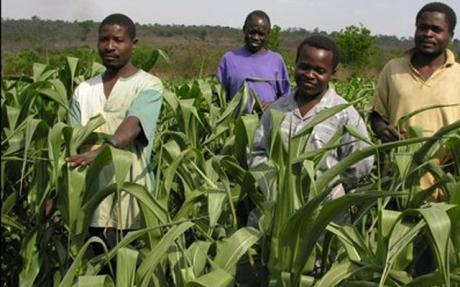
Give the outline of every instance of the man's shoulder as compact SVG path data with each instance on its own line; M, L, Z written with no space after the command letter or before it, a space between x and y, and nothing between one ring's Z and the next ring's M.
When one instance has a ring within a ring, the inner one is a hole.
M229 59L245 55L247 54L244 47L241 47L236 49L228 51L222 56L222 59Z
M295 110L296 106L296 103L294 98L294 94L292 91L291 93L274 101L264 113L270 114L270 110L274 110L282 112L287 112Z
M271 50L267 50L267 51L266 55L273 58L277 59L284 62L283 57L277 52Z
M458 77L460 77L460 64L459 62L454 62L451 66L450 68L453 69ZM457 73L458 71L459 73Z
M340 95L333 89L330 89L327 95L328 97L326 106L330 108L340 105L346 104L350 104L350 102L349 102ZM350 119L355 119L360 117L359 112L355 109L353 105L351 105L337 113L336 116Z
M136 75L136 76L133 80L138 84L144 88L150 88L163 90L163 84L161 80L157 77L143 70L139 70L139 71Z
M102 75L100 74L95 76L94 76L80 83L77 87L77 88L80 87L89 86L93 86L97 84L101 84L102 82Z
M100 89L100 85L102 85L102 77L101 75L97 75L84 81L79 84L78 85L75 90L75 96L77 96L80 94L84 95L87 94L88 94L88 92L94 89Z
M396 69L400 69L405 67L408 65L408 61L407 57L398 57L400 58L395 58L390 60L385 64L384 69L384 70L388 70L391 71Z

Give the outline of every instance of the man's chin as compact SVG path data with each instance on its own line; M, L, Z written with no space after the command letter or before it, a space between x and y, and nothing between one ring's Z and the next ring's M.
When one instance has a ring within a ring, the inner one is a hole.
M254 53L259 52L262 48L262 46L247 46L247 49L250 51Z
M322 92L317 90L308 90L303 89L299 90L299 95L304 98L315 98L321 94L322 94Z
M103 65L107 68L105 69L112 70L118 70L122 67L121 66L113 63L104 63L103 61Z
M417 50L416 51L425 56L434 57L441 55L444 51L443 50L435 49L428 49L419 47L415 49Z

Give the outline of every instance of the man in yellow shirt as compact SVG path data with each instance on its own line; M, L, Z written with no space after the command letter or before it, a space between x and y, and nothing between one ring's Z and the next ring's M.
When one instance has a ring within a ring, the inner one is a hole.
M455 62L455 56L447 47L453 37L456 20L455 12L447 5L440 3L429 3L419 11L416 18L415 47L402 58L391 60L384 68L380 75L374 97L371 104L374 111L371 115L372 130L385 142L398 140L401 136L395 127L399 119L411 112L424 108L437 105L454 105L460 103L460 64ZM423 127L425 136L430 136L442 127L460 119L460 106L449 106L424 111L410 118L404 127L416 125Z
M411 126L420 126L423 130L424 136L431 136L442 127L450 124L460 119L460 64L456 63L454 54L447 47L453 36L456 23L456 14L450 7L442 3L428 3L418 13L416 17L416 27L414 39L415 47L407 52L404 57L392 60L386 65L380 75L374 96L371 103L373 110L370 117L372 129L381 140L385 142L398 140L405 137L406 127ZM413 116L403 123L397 123L401 118L412 112L437 105L443 105L443 107L428 109ZM421 188L426 188L432 184L424 184L422 179Z

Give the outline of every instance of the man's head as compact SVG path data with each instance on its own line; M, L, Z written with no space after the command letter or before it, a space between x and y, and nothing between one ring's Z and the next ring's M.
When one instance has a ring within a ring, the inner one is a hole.
M438 55L444 52L453 36L456 23L456 14L450 7L442 3L435 2L424 5L417 14L416 19L416 27L414 39L416 51L426 55Z
M296 58L295 78L299 95L307 97L315 97L323 94L327 91L329 82L335 73L339 60L339 56L337 47L334 41L327 37L319 35L315 35L307 38L298 46Z
M102 21L99 27L98 50L104 65L109 69L117 70L123 67L130 62L133 47L136 42L136 30L135 25L131 19L125 15L121 14L111 14Z
M264 46L266 38L270 32L271 26L270 20L268 16L265 12L259 10L255 10L249 14L246 18L243 28L245 43L246 48L253 53L260 51Z

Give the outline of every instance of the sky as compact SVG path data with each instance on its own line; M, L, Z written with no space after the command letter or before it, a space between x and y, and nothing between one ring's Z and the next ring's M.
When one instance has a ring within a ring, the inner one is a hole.
M106 16L112 13L123 13L132 18L134 22L145 24L155 24L216 25L240 28L247 14L253 10L263 10L270 16L272 24L277 25L284 29L297 27L312 30L316 27L323 31L331 32L340 30L347 26L361 24L368 28L373 35L394 35L400 37L413 37L416 13L423 5L433 1L421 0L270 0L228 0L224 1L212 0L167 0L163 1L155 0L57 0L1 0L1 18L16 19L28 19L34 16L44 19L74 21L91 20L99 22ZM444 0L443 2L452 7L456 13L460 16L460 0ZM460 23L455 30L455 38L460 39Z

